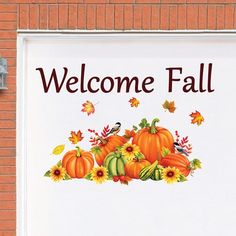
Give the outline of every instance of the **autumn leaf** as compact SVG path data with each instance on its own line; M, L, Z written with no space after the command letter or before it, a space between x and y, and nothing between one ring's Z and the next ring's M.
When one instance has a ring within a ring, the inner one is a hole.
M175 102L174 101L170 101L170 102L167 100L166 100L163 105L162 105L164 109L168 110L170 113L174 113L175 109L176 111Z
M88 113L86 114L89 115L95 112L95 108L93 103L89 101L86 101L86 102L82 104L83 108L81 111L84 112Z
M132 98L129 100L131 107L138 107L140 103L141 102L137 99L133 97L134 98Z
M204 120L204 118L201 114L200 112L196 111L194 113L193 111L190 115L190 117L194 118L191 120L192 125L193 124L197 123L198 126L200 126Z
M71 144L76 144L82 140L83 140L84 137L82 137L82 132L80 130L76 133L75 131L71 131L71 137L67 138L73 143Z
M59 145L54 148L52 152L52 154L56 155L60 155L64 150L65 146L63 143L63 145Z
M127 139L131 139L130 138L134 137L135 133L135 131L134 130L130 130L126 129L125 131L125 135L123 136Z

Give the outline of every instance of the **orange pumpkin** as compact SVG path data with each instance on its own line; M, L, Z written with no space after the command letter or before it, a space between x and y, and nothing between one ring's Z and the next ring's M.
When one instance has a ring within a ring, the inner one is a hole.
M142 169L147 166L151 165L151 163L145 159L141 159L135 158L133 160L126 163L125 168L125 172L128 177L136 179L139 179L139 175Z
M63 157L62 161L62 165L66 170L68 174L71 178L82 178L87 174L90 172L94 165L94 160L92 154L89 152L81 150L78 146L77 148L76 146L77 150L72 150L67 152Z
M163 146L164 147L168 149L172 152L174 152L174 140L172 134L167 129L160 127L155 126L156 123L160 121L157 118L152 121L152 123L150 127L146 127L140 130L135 135L133 139L133 144L135 144L139 146L141 151L144 155L146 159L152 163L156 161L157 160L159 161L162 157L161 153L162 151Z
M179 153L171 153L162 158L162 160L158 163L164 167L174 167L178 168L181 173L185 176L188 176L191 171L190 162L187 157Z
M103 165L104 160L108 154L116 150L117 147L122 145L128 141L124 138L124 137L116 135L112 135L105 138L106 139L100 137L99 140L100 140L100 144L99 145L92 148L92 150L95 156L96 161L99 166Z

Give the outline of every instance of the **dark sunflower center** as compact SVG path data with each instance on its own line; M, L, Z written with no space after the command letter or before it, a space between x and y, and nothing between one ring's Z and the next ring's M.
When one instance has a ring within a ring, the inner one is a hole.
M58 169L54 171L54 175L59 176L60 174L60 169L59 171Z
M174 176L174 172L173 171L169 171L167 174L168 177L173 177Z
M102 177L104 175L103 171L99 170L98 172L97 170L97 176Z
M131 147L127 147L126 150L128 152L132 152L133 150L133 148Z

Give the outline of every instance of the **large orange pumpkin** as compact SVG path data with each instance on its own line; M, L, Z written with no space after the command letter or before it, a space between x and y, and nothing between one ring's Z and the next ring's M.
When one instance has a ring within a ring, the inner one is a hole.
M162 158L162 160L158 163L164 167L174 167L178 168L181 173L185 176L188 176L191 171L190 162L187 157L179 153L171 153Z
M99 145L92 148L93 152L95 156L96 161L99 166L103 165L104 160L108 154L116 150L117 147L122 145L128 141L123 137L118 135L112 135L105 138L106 139L100 137L100 141L101 141Z
M172 152L174 152L174 140L172 134L166 129L161 127L157 127L156 124L159 120L160 119L156 118L152 121L152 123L150 127L146 127L138 131L135 135L133 139L133 144L135 144L139 146L141 151L144 155L146 159L152 163L156 161L157 160L161 160L162 156L161 154L163 146L164 147L168 149Z
M89 152L81 150L78 146L77 148L76 146L77 150L72 150L67 152L63 157L62 161L62 165L66 170L68 174L71 178L82 178L87 174L90 172L94 165L94 160L92 154Z
M133 160L126 163L125 167L125 171L126 175L130 177L130 178L139 179L139 176L142 169L147 166L151 165L151 163L145 159L141 159L135 158Z

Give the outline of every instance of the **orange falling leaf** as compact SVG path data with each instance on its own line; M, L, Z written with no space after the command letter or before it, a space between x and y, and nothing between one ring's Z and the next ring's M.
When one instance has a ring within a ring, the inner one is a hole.
M80 130L76 133L75 131L71 131L71 135L68 139L73 143L71 144L76 144L81 141L82 141L84 137L82 137L82 132Z
M174 101L170 101L170 102L167 100L166 100L163 105L162 105L164 109L168 110L170 113L174 113L175 109L176 111L175 102Z
M201 114L201 113L196 110L196 111L191 113L190 116L191 117L193 118L191 121L192 124L196 124L195 123L199 126L201 125L204 120L204 118Z
M86 114L89 115L95 112L95 108L92 102L88 101L86 101L86 102L82 104L83 108L81 111L84 112L88 113Z
M134 130L130 130L126 129L125 132L125 133L124 137L128 139L132 138L133 136L134 138L135 132Z
M136 98L132 97L134 98L132 98L129 100L131 107L138 107L140 103L140 101Z

